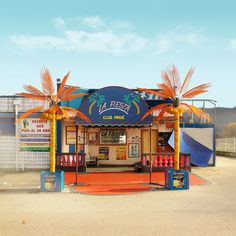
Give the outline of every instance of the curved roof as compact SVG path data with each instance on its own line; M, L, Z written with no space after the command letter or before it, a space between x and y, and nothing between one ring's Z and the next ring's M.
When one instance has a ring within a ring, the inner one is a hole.
M79 109L83 113L88 116L92 123L88 123L78 118L76 120L76 124L95 126L93 125L104 126L144 126L152 124L152 120L151 115L142 120L143 115L148 111L148 105L138 94L131 90L123 87L113 86L109 86L97 90L92 93L84 99Z

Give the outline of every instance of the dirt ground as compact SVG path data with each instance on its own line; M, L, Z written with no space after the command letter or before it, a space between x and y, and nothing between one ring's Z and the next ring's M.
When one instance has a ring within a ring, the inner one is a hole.
M236 158L229 158L217 157L216 167L200 168L192 168L194 173L210 181L208 185L191 186L190 190L182 191L155 191L126 195L107 196L87 195L76 193L65 192L61 193L41 193L37 191L39 183L39 172L11 173L0 172L0 207L0 235L83 235L87 236L100 235L107 235L111 236L116 235L182 235L213 235L236 235Z

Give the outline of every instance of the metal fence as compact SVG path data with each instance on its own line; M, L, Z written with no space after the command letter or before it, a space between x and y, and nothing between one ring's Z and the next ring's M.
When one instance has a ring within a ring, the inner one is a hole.
M41 106L45 105L45 109L47 109L48 105L46 105L41 101L37 101L17 96L0 96L0 168L4 168L25 169L49 169L49 152L28 152L20 150L20 123L15 124L15 120L19 113L22 113L29 109L33 108L37 106Z
M216 151L222 153L231 153L236 155L236 137L232 138L217 138L216 141Z

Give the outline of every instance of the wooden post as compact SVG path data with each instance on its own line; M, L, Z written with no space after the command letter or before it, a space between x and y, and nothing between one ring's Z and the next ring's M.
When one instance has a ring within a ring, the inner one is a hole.
M78 182L78 125L76 125L76 183L75 183L77 186Z
M84 133L83 146L83 151L84 149L83 154L83 165L86 166L86 162L85 157L86 159L85 154L85 140L86 142L85 137L86 139L85 132L85 125L84 127Z
M149 182L151 185L152 181L151 182L152 178L152 127L150 124L149 135L149 141L150 155L149 153L150 159L150 171Z
M56 144L56 117L55 112L52 112L51 115L52 116L50 122L50 171L54 173L55 171L55 160Z

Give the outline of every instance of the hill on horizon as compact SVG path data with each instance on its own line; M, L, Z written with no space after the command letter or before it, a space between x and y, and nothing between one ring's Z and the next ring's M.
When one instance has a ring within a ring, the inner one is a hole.
M204 111L208 113L213 119L215 118L216 133L216 137L224 137L224 128L227 124L236 122L236 107L231 108L223 107L217 107L215 108L205 108Z

